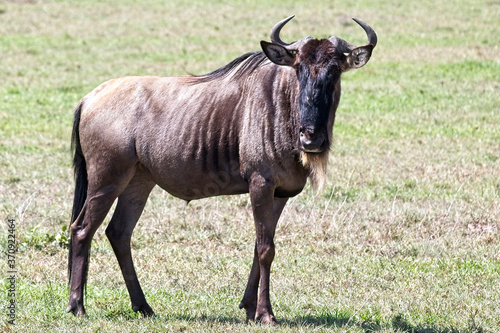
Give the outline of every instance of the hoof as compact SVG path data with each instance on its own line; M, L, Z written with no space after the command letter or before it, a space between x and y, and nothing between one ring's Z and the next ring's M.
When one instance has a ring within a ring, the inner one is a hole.
M239 305L240 310L241 309L245 308L246 312L246 323L255 322L256 312L256 306L251 306L247 304L242 301Z
M155 315L155 314L151 307L147 304L139 306L133 306L132 309L135 312L139 312L145 317L151 317Z
M274 315L266 313L267 314L257 315L256 314L255 321L255 322L259 322L264 325L270 325L268 326L278 327L279 325L278 321L277 320L274 316Z
M66 313L71 313L75 316L84 317L85 315L85 310L82 304L81 306L75 305L71 305L71 304L67 306Z

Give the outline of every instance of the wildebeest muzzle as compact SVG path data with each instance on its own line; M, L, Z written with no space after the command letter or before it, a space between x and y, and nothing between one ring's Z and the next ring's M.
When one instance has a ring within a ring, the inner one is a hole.
M318 153L322 152L326 150L328 146L327 137L323 131L316 130L311 127L301 127L299 137L300 146L300 150L309 153Z

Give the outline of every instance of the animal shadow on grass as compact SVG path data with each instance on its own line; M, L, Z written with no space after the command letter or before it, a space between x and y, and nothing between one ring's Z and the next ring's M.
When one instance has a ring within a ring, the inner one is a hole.
M294 319L284 319L280 320L280 324L286 327L317 327L359 327L363 329L368 332L380 330L381 325L375 322L367 321L359 322L347 315L341 314L324 314L322 315L311 315L299 316Z
M228 324L232 324L236 325L239 324L243 324L246 322L243 318L223 316L210 315L204 314L194 315L193 316L187 315L173 315L169 316L167 315L164 319L168 321L171 320L176 320L188 322L202 322L213 323Z
M352 327L356 327L360 328L366 332L374 332L379 331L390 324L383 325L377 320L366 320L360 321L351 317L346 314L326 314L317 316L310 315L298 317L292 320L281 320L280 322L283 326L292 327L302 327L306 326L319 327L343 327L347 328ZM476 326L473 319L469 324L469 328L461 330L452 327L446 328L434 326L418 325L412 325L399 314L392 319L391 323L392 328L402 332L415 333L482 333L485 331L480 327Z
M411 325L408 321L404 319L402 315L399 314L393 318L392 322L392 326L404 332L413 333L413 332L418 333L483 333L484 329L480 326L477 326L475 322L475 315L472 316L469 321L469 325L467 329L460 330L452 327L448 328L440 328L429 326L416 325Z
M385 325L376 320L366 320L360 321L351 317L346 314L325 314L317 316L312 315L300 316L293 319L278 318L279 322L282 327L296 328L305 327L340 327L351 328L356 327L360 328L366 332L373 332L380 331ZM482 333L486 331L480 326L476 325L473 317L469 323L469 327L465 329L447 328L423 325L411 325L402 315L398 314L391 320L392 328L401 332L414 333ZM172 314L164 316L155 315L156 319L169 321L174 320L183 321L189 323L201 322L238 325L245 325L246 323L243 317L237 317L210 315L205 314L195 315L189 315ZM134 319L125 313L119 313L129 319Z

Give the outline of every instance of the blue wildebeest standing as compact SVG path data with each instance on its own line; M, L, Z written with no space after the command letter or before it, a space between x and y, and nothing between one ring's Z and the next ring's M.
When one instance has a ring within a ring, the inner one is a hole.
M140 286L132 261L130 243L131 235L153 187L157 185L177 197L188 201L210 196L249 193L256 230L256 239L253 262L240 308L246 308L246 320L276 323L269 297L270 268L275 254L274 237L277 222L287 200L301 192L308 177L319 183L325 174L335 115L341 92L340 79L342 72L365 66L377 42L377 37L371 26L354 19L367 33L368 44L356 47L335 36L322 40L306 37L292 44L283 43L279 35L282 28L293 16L276 24L271 32L271 43L261 41L262 51L246 54L210 74L198 76L170 77L123 77L105 82L80 101L75 112L72 138L76 184L72 217L69 262L70 295L67 312L84 315L83 293L87 275L91 239L117 198L117 205L106 232L117 258L129 292L133 310L146 315L153 315Z

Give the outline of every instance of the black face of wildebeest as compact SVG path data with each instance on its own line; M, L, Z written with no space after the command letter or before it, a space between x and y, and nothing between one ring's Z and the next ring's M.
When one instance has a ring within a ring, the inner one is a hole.
M339 54L328 40L310 40L301 49L299 64L297 67L297 73L300 88L298 101L300 113L300 125L299 129L300 147L303 151L310 153L322 152L330 147L327 128L329 117L335 117L331 111L339 94L334 94L335 88L340 89L339 83L341 72L341 58L346 56Z
M74 151L73 161L76 183L72 216L69 258L70 297L67 312L85 315L83 300L92 237L117 199L116 207L106 231L126 283L133 310L150 316L154 313L146 300L133 265L130 245L132 233L153 188L157 185L177 197L187 201L218 195L249 194L256 231L254 257L247 284L240 306L246 310L247 320L276 324L269 297L270 270L275 254L274 236L277 223L288 198L301 192L309 177L313 184L321 182L325 175L335 115L340 97L340 77L344 71L365 66L377 41L376 33L367 24L356 20L368 35L368 44L356 47L337 37L320 40L307 37L291 44L283 43L278 34L291 17L277 23L271 32L271 43L261 42L262 52L247 53L212 73L199 76L169 77L123 77L105 82L82 99L75 110L72 140Z
M369 39L368 45L357 48L337 37L332 37L328 39L319 40L307 37L291 45L284 43L279 37L279 33L283 25L287 23L293 16L278 23L271 33L272 44L261 41L261 46L270 60L280 65L291 66L295 68L299 84L298 104L300 116L299 125L298 146L301 151L308 153L320 153L329 149L331 140L328 129L333 125L336 110L340 97L340 77L343 71L361 67L369 60L373 48L376 44L377 40L375 33L371 28L362 22L355 19L367 32ZM348 53L347 57L344 53Z

